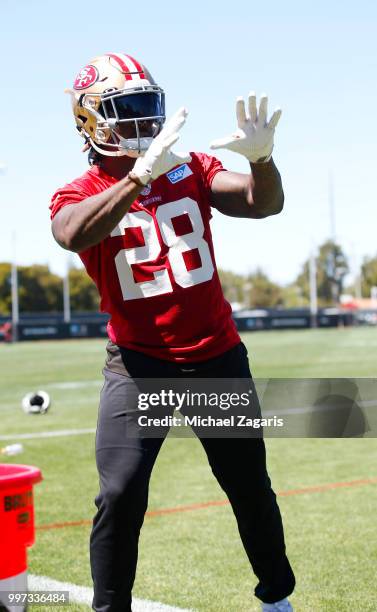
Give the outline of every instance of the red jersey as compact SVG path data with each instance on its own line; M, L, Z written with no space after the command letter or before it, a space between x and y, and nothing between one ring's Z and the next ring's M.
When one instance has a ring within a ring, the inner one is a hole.
M231 316L231 308L224 298L216 267L210 224L210 188L215 173L225 170L217 159L201 153L192 153L192 162L176 167L146 186L111 234L98 244L78 253L86 269L97 286L101 299L101 311L109 313L108 334L112 342L119 346L132 349L162 359L180 362L203 361L221 354L236 345L240 339ZM118 181L94 165L80 177L56 192L51 203L51 219L65 205L77 203L106 189Z

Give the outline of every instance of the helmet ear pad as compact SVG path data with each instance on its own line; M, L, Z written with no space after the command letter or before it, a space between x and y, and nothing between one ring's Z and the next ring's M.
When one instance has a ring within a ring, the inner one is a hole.
M81 95L77 103L78 104L73 103L73 109L76 122L76 126L80 134L87 139L98 139L98 134L96 134L98 127L98 123L103 121L101 101L99 97ZM103 138L111 139L111 133L108 128L107 133Z
M88 110L82 107L77 109L77 114L75 111L76 126L80 134L87 134L88 137L95 134L96 125L96 121Z

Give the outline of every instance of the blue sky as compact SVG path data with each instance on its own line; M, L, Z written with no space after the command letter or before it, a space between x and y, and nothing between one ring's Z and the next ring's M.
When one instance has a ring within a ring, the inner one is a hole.
M20 263L46 263L62 274L68 257L51 238L48 208L50 197L57 188L86 170L86 157L80 152L82 141L75 131L69 97L63 93L90 58L103 52L123 51L145 63L166 93L168 115L184 104L190 111L178 148L209 152L209 142L235 128L235 98L252 90L269 93L270 109L280 105L284 111L276 132L274 157L283 178L287 202L283 213L275 218L259 221L232 220L215 213L212 226L218 266L244 273L261 266L278 282L293 281L311 247L329 237L328 175L332 172L336 207L336 234L355 267L364 255L377 255L375 164L377 85L377 6L375 2L286 1L221 3L212 1L137 3L92 0L86 4L71 0L60 3L36 0L0 0L1 39L0 50L2 77L0 159L8 168L0 177L0 206L3 222L0 226L0 261L11 260L13 229L17 237L17 258ZM248 171L247 162L238 155L218 150L217 155L228 169Z

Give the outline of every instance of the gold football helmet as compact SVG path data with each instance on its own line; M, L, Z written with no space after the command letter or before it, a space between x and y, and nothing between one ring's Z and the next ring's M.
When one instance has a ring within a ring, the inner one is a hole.
M74 81L73 88L65 91L71 94L73 111L77 129L86 142L102 155L113 156L127 155L136 158L147 149L156 135L161 131L165 118L165 104L164 91L155 82L146 67L130 56L120 53L108 53L92 59L79 73Z

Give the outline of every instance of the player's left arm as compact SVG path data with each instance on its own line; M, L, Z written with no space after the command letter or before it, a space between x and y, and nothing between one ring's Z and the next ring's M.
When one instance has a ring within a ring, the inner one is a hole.
M232 172L218 172L213 179L211 188L213 205L222 213L234 217L257 218L263 218L280 213L283 208L284 196L280 174L271 157L274 144L274 137L275 129L281 115L281 109L276 109L270 120L267 120L267 96L262 94L258 110L255 93L251 92L248 99L248 115L246 115L245 104L242 98L237 98L236 109L238 127L236 131L229 136L213 141L210 145L212 149L225 148L247 157L251 170L250 175Z
M259 219L278 214L282 211L284 203L284 194L280 174L272 159L265 163L251 164L251 175L227 171L217 173L213 179L211 188L213 206L223 214L234 217Z

